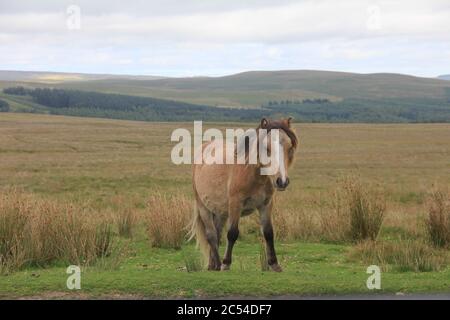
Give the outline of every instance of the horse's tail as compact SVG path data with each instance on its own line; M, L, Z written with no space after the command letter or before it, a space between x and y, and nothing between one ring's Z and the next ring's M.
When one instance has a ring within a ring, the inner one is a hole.
M209 259L210 251L209 244L207 240L205 226L200 215L197 205L196 200L194 203L194 210L193 217L191 222L188 241L192 240L195 236L196 240L196 244L198 248L199 247L204 259L204 263L208 263Z

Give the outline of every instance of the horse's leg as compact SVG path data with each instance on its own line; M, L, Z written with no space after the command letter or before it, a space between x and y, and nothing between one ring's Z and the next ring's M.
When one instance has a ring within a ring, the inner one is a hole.
M278 263L275 250L274 243L274 236L271 216L272 208L272 200L270 203L259 208L258 208L260 215L261 229L265 239L266 245L267 262L273 271L280 272L283 270Z
M222 233L223 228L225 221L226 216L218 214L214 214L214 224L216 229L218 241L218 246L220 246Z
M199 210L201 218L205 228L205 235L208 242L210 248L209 259L208 270L220 270L220 259L218 251L218 244L217 231L214 222L214 218L213 213L208 210L202 206L199 206Z
M225 252L223 262L221 268L223 270L229 270L230 266L232 262L232 253L233 247L239 235L239 228L238 228L240 216L240 206L230 206L228 220L227 243L226 251Z

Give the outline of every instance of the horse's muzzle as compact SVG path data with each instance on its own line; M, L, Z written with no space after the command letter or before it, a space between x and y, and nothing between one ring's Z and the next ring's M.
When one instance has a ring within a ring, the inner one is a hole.
M287 187L289 184L289 178L286 178L285 181L281 181L283 180L279 177L276 180L276 186L279 191L284 191Z

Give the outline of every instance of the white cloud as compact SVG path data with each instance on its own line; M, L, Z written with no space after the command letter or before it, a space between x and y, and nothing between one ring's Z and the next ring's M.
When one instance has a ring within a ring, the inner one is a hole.
M439 71L450 42L450 5L448 0L411 1L397 0L353 0L337 1L333 0L279 1L173 1L128 1L126 5L116 2L80 0L81 16L81 30L69 30L67 26L66 1L40 1L39 4L22 1L0 3L0 69L22 68L19 61L26 61L28 66L50 69L61 68L85 68L89 71L114 72L116 68L129 68L131 74L141 70L139 64L145 64L159 73L168 70L180 74L196 69L208 75L219 70L237 70L255 67L263 69L290 68L301 68L309 64L322 69L338 66L349 71L357 70L371 72L374 66L383 66L395 72L400 60L409 61L416 73L420 56L435 56L435 63L417 73L427 75L450 72L446 70ZM395 49L397 56L389 55Z
M327 1L306 1L274 7L274 6L218 12L204 12L156 16L138 16L127 13L113 13L92 15L84 12L82 6L82 29L78 32L84 37L109 35L111 39L117 36L146 37L151 41L157 40L215 42L290 42L334 38L350 39L364 37L387 36L408 36L412 37L425 35L449 39L450 27L450 9L437 11L439 0L434 7L433 2L409 1L381 1L375 5L370 1L351 0L343 1L325 0ZM43 34L63 35L67 32L65 11L61 9L59 12L45 13L28 13L0 14L0 29L3 34L32 34L36 36ZM375 32L366 26L373 19L370 8L379 8L380 23L379 32Z

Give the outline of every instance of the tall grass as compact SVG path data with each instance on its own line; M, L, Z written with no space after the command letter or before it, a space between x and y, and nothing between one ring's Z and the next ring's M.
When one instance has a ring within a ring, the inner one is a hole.
M120 236L127 238L132 238L136 222L136 215L133 209L129 208L124 208L119 211L117 217L118 232Z
M384 195L379 189L369 184L365 184L358 178L350 177L342 180L337 189L334 196L333 210L326 214L321 214L321 222L325 238L334 241L348 241L357 242L368 239L372 240L376 240L381 229L386 209L386 203Z
M175 196L168 196L161 193L153 194L148 201L145 211L148 237L152 246L157 247L172 248L179 249L184 241L186 234L186 228L192 216L192 201L183 195Z
M344 194L341 192L336 192L330 196L332 203L330 207L320 207L319 219L320 221L320 239L324 241L336 243L345 242L349 242L351 220L350 219L350 215L348 210L343 199Z
M377 237L381 228L386 208L386 203L382 194L374 188L363 185L359 179L350 179L345 181L343 185L345 200L344 205L349 212L350 216L350 235L353 241L358 241L368 239L375 240Z
M126 199L122 196L115 196L111 201L113 205L115 213L115 218L117 226L118 235L125 238L132 238L134 233L137 222L136 206L137 204L135 199Z
M449 261L446 252L442 252L431 247L422 241L412 240L406 240L394 242L388 241L372 241L368 240L360 243L353 247L350 253L350 259L353 260L361 261L367 265L375 264L380 266L386 271L393 268L401 272L411 271L418 272L438 271L446 267Z
M314 241L319 239L321 231L317 216L313 210L307 210L303 208L281 208L275 207L273 214L273 222L275 229L276 238L281 241L294 241L298 240L305 241Z
M450 193L444 190L434 189L430 195L428 201L428 218L426 221L426 227L430 241L436 247L442 247L446 248L450 247Z
M358 242L367 239L375 240L380 232L386 209L385 195L377 188L370 184L363 184L360 179L349 177L339 181L334 194L326 194L313 199L303 207L294 208L278 207L279 203L275 203L273 218L276 234L279 240L292 241L299 240L306 241L349 242Z
M97 258L107 256L111 253L112 231L108 221L102 217L70 204L60 203L35 198L34 196L15 189L0 193L0 272L5 273L11 272L26 266L43 266L58 260L77 265L88 265L94 262Z

